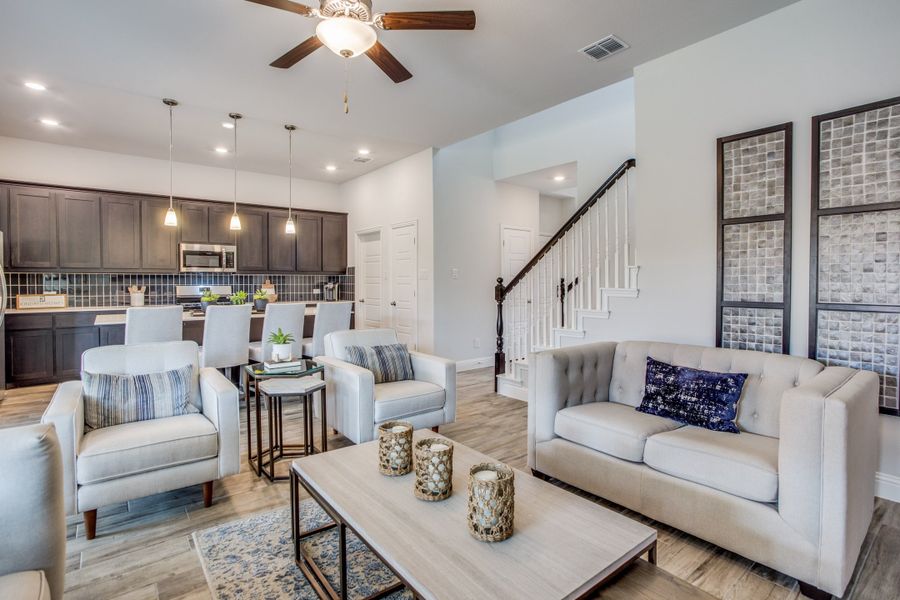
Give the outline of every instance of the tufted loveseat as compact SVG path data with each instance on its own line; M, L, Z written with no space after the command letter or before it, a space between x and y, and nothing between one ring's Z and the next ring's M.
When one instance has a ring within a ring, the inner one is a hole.
M554 477L797 578L806 595L842 595L851 576L873 512L878 430L877 400L879 381L875 373L825 366L813 360L785 355L663 343L630 341L597 343L540 352L529 357L528 462L536 475ZM635 411L642 398L648 356L668 363L712 371L749 373L740 399L737 423L741 434L715 432Z

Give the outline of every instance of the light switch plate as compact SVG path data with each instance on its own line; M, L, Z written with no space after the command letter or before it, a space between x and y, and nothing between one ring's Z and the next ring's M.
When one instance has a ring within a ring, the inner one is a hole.
M451 279L458 279L459 277L459 269L454 267L450 269L450 273Z

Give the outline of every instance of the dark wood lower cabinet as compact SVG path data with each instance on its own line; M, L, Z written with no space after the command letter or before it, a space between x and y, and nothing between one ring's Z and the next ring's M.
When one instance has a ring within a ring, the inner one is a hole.
M84 327L58 329L54 330L54 343L55 353L54 376L60 379L79 378L81 368L81 356L84 351L100 346L100 327L90 326Z
M52 329L38 330L6 331L6 367L7 383L13 383L17 385L27 385L53 381L54 373L53 336Z
M106 326L99 327L100 333L100 346L115 345L123 345L125 342L125 325L108 325Z

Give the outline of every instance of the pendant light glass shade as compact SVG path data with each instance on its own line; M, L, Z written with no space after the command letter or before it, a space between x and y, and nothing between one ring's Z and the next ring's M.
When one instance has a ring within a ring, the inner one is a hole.
M365 52L371 48L377 40L377 35L373 27L353 17L340 16L323 20L317 25L316 35L322 43L336 54L346 58L354 57Z
M169 206L165 215L164 222L164 226L171 227L177 227L178 223L176 213L173 206L173 108L179 104L176 100L166 98L162 100L169 110L169 156L170 178L170 187Z
M233 121L234 143L234 184L233 213L230 220L229 229L233 231L240 231L242 228L240 219L237 210L237 185L238 173L237 164L238 155L237 132L237 121L243 116L239 113L230 113L229 116Z
M296 234L296 229L292 214L292 137L293 131L297 128L293 125L285 125L285 129L288 131L289 137L289 210L287 220L285 224L285 234L290 235Z

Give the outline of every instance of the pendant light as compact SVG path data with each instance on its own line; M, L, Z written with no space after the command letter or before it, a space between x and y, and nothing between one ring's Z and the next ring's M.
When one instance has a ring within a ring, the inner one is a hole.
M292 235L296 234L295 225L292 214L292 133L296 130L296 126L288 124L284 126L289 135L289 208L288 217L285 226L285 234Z
M177 227L178 222L176 213L173 206L173 108L179 104L175 99L165 98L161 101L168 107L169 113L169 155L170 185L169 206L164 219L164 225L168 227Z
M242 229L240 219L237 212L237 185L238 173L237 162L238 156L237 133L237 121L243 117L240 113L229 113L229 118L231 118L233 122L234 142L233 150L234 154L234 194L233 213L230 222L230 230L235 231L239 231Z

